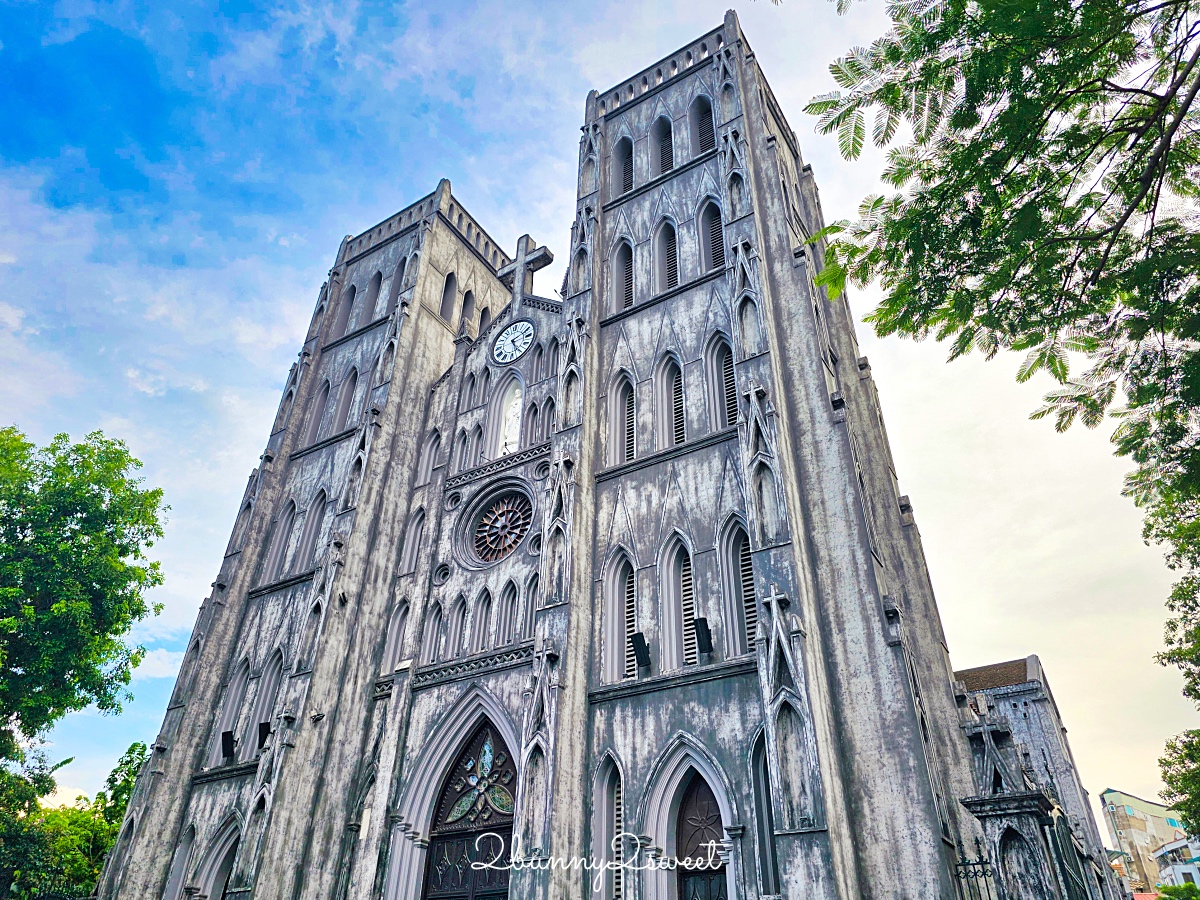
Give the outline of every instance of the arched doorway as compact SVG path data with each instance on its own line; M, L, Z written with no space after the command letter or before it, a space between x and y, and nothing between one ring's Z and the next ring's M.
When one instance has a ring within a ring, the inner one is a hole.
M676 823L676 853L679 900L727 900L727 878L723 862L717 852L723 847L724 832L720 808L711 788L702 776L694 772L680 802Z
M471 862L492 862L497 866L506 866L510 856L517 779L515 762L497 730L486 719L465 745L446 777L438 797L431 829L423 894L424 900L504 900L508 897L509 871L505 868L472 869Z

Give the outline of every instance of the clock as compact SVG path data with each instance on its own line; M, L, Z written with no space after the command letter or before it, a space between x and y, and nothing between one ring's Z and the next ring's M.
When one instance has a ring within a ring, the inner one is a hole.
M496 337L493 347L493 354L496 361L503 364L512 363L523 355L531 346L535 332L534 324L526 319L512 323L508 326Z

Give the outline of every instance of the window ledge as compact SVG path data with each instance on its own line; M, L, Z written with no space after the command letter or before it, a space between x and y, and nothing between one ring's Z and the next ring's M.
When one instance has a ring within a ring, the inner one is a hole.
M289 456L289 460L294 460L332 445L340 442L352 436L357 433L358 427L343 430L343 431L320 440L308 446L292 452Z
M258 758L247 762L237 763L211 768L194 775L192 779L193 785L209 783L253 775L257 771L259 764Z
M738 433L737 426L709 433L699 438L682 443L607 469L597 473L596 479L598 483L636 471L682 455L736 438Z
M591 703L607 702L623 698L715 680L746 675L757 672L757 658L753 655L747 655L704 666L689 667L685 672L677 670L667 674L654 675L643 680L631 680L605 686L589 692L588 698Z
M247 592L247 599L267 594L290 587L310 581L314 578L316 571L315 567L304 572L289 576L254 588Z
M655 295L641 303L615 313L601 320L600 326L604 327L651 308L662 302L727 274L728 267L707 271L695 279Z
M717 157L718 148L713 149L698 155L676 166L667 172L657 175L650 180L639 185L602 205L602 210L606 213L618 207L624 203L654 189L669 179Z
M387 323L391 318L390 314L375 320L325 344L321 349L321 353L323 354L336 347L351 341L360 336L367 333L381 325Z

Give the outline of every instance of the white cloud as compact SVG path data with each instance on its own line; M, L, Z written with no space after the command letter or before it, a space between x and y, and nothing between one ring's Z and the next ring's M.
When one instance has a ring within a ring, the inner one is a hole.
M178 671L184 656L184 651L170 651L161 649L148 650L142 662L134 671L134 681L164 678L174 678Z

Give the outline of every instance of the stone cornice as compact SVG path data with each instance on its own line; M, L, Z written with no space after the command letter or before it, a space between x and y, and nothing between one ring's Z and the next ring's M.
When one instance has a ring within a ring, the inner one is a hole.
M738 431L736 426L710 433L700 438L680 444L652 454L601 471L595 476L598 483L628 474L692 452L737 438Z
M727 267L707 272L696 278L669 290L653 296L649 299L641 303L613 314L601 320L600 324L602 328L649 309L664 301L679 295L705 283L716 280L728 273Z
M454 680L467 676L502 670L530 664L534 656L533 643L525 643L490 653L423 667L417 671L412 680L412 689L416 690Z
M715 148L696 156L674 167L669 171L658 176L626 192L602 205L602 210L606 213L610 212L627 202L656 188L674 177L717 157L719 150Z
M753 655L699 667L686 671L654 676L643 680L622 682L590 691L588 695L589 701L593 703L609 702L614 700L662 690L671 690L708 681L747 675L757 672L757 660Z
M308 446L292 452L289 456L289 460L294 460L345 440L354 435L358 432L358 427L356 426L325 438Z
M217 767L193 775L192 780L193 785L196 785L243 777L254 774L257 770L259 765L259 759L247 762Z
M322 354L345 343L352 341L356 338L390 321L392 317L390 314L384 316L354 330L328 343L321 348Z
M306 571L277 580L271 583L256 587L247 592L248 599L282 590L300 584L311 581L314 577L317 570L313 568Z
M448 478L445 483L444 489L449 490L460 487L472 481L528 462L548 454L551 448L551 442L547 441L518 452L500 458Z

